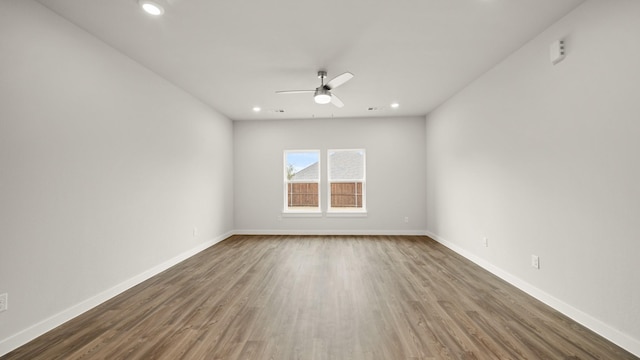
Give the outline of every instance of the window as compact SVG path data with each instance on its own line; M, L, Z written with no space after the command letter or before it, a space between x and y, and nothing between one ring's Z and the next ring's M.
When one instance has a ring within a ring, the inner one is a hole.
M365 150L361 149L353 150L328 150L328 175L329 207L328 211L335 212L366 212L366 201L365 182L366 178L365 163Z
M284 212L320 212L320 150L292 150L284 152Z

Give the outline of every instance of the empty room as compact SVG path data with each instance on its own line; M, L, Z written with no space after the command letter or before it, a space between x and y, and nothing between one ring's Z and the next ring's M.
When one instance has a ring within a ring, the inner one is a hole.
M71 0L0 0L0 359L638 359L640 355L640 2L636 0L471 0L341 1Z

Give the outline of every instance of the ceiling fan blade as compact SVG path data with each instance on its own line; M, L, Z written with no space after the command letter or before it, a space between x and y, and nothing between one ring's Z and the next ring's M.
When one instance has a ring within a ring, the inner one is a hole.
M331 96L331 103L337 107L340 108L344 107L344 103L336 96L333 93Z
M328 82L325 86L330 90L338 87L345 83L354 77L353 73L348 72L346 72L342 74L337 76Z
M291 94L308 93L313 93L316 91L314 90L291 90L287 91L276 91L276 94Z

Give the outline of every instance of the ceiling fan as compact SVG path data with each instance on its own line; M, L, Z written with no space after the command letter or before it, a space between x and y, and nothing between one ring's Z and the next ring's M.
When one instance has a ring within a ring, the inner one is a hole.
M310 93L314 93L314 101L318 104L326 104L330 102L337 107L341 108L345 105L339 98L332 94L332 90L345 83L354 77L353 73L347 72L337 76L325 84L324 81L327 76L327 72L323 70L318 71L318 76L321 80L321 85L314 90L298 90L276 91L277 94L287 94Z

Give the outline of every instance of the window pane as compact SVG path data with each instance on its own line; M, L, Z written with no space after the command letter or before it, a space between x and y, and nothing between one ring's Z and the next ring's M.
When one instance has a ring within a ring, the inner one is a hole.
M288 207L319 207L318 201L319 197L318 188L318 183L288 183Z
M319 194L320 168L319 164L320 154L316 149L315 151L285 151L285 155L284 178L286 186L285 195L285 209L292 210L319 210Z
M331 185L331 206L344 208L345 207L349 207L362 208L362 182L344 183L337 183L333 182Z
M332 180L364 180L364 150L333 150L329 152L329 178Z
M285 169L287 180L319 180L319 151L285 151L285 163L286 167Z
M330 200L330 208L337 209L364 209L365 199L364 189L365 187L365 150L328 150L328 165Z

